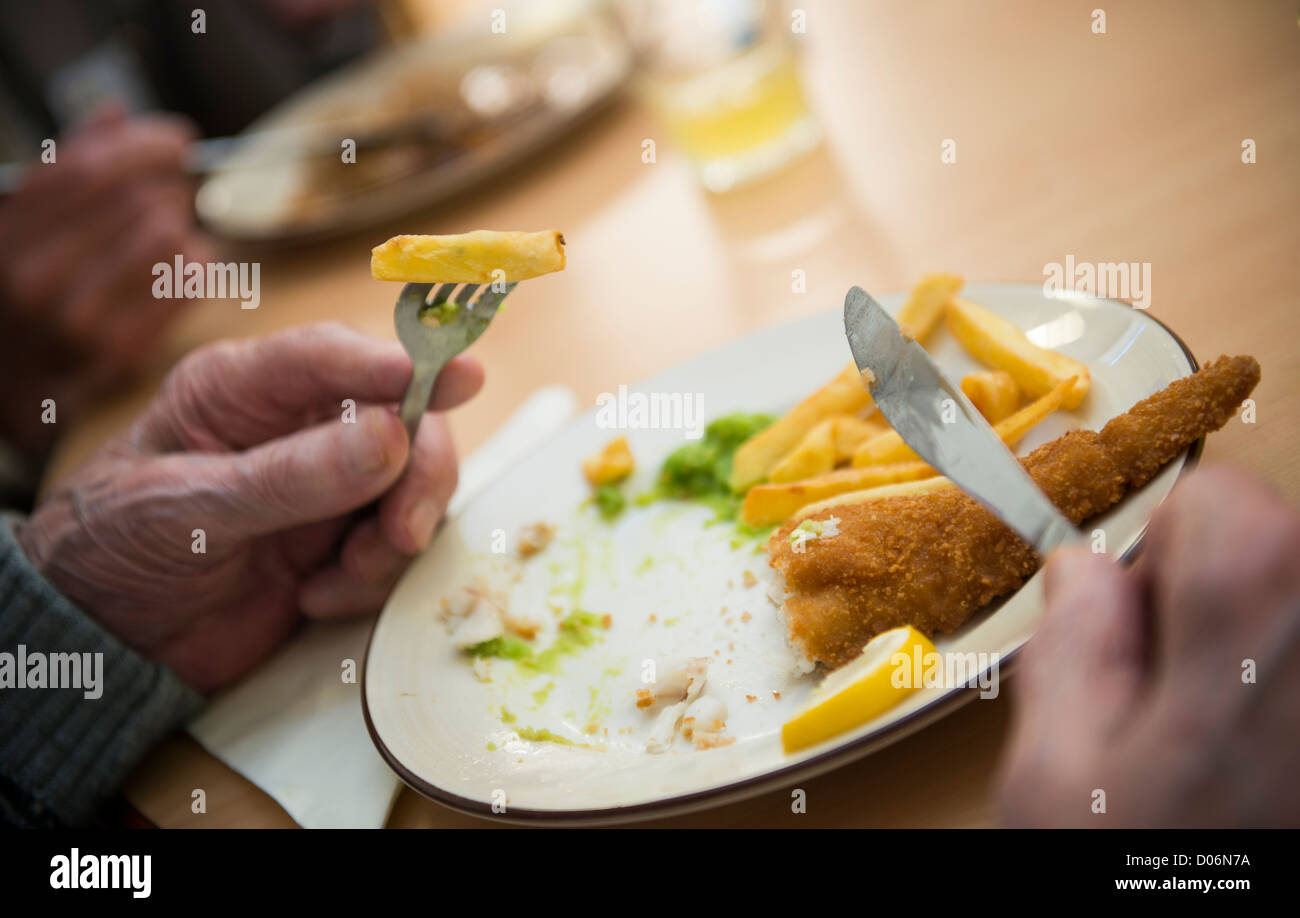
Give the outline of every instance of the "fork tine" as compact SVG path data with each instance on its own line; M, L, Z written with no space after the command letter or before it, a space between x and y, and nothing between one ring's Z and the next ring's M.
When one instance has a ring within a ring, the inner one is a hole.
M432 284L414 283L408 283L403 288L397 300L394 312L395 327L398 332L399 338L416 334L420 313L424 306L425 298Z
M395 327L399 339L413 361L412 376L400 405L399 414L412 441L428 405L438 374L449 359L471 345L487 328L504 298L517 284L484 286L477 284L407 284L400 295L395 312ZM461 308L449 310L452 314L444 324L440 314L437 322L426 324L420 318L427 308L442 306L450 302Z
M408 306L412 304L423 305L425 301L429 291L435 285L426 283L409 283L404 285L398 299L399 305L405 304Z
M512 282L503 285L501 289L496 289L491 286L481 295L475 305L476 308L480 307L490 309L495 309L514 288L518 282Z
M497 315L497 309L515 287L519 281L513 281L504 286L504 290L494 290L489 287L477 300L470 309L474 317L483 321L491 321L491 317Z

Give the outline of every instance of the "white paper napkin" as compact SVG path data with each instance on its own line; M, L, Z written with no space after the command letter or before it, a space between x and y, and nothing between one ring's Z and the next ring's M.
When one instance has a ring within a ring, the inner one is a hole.
M384 824L401 783L375 750L365 727L360 705L360 682L349 684L342 681L342 660L352 659L359 673L372 619L350 622L313 624L237 685L218 696L187 730L207 750L272 796L301 827L378 828ZM457 514L471 497L519 458L557 430L577 410L576 396L567 386L540 388L486 441L461 463L458 487L448 511Z

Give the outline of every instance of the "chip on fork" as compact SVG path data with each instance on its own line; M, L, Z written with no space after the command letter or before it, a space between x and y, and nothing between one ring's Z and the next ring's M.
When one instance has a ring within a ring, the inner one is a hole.
M412 443L430 400L438 375L449 360L463 351L481 335L517 282L494 282L488 285L444 283L409 283L404 286L396 304L394 318L398 338L413 362L413 374L401 403L399 413Z

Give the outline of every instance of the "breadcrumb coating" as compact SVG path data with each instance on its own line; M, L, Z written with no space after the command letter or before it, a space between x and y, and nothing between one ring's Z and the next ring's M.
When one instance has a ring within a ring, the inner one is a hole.
M783 611L791 644L810 659L833 669L852 661L874 635L908 623L929 635L954 631L987 603L1018 588L1041 564L1037 554L998 518L959 490L949 490L838 506L828 511L841 519L837 537L806 542L802 552L795 552L790 541L791 523L774 532L769 543L770 564L783 576L786 593ZM1221 357L1191 376L1178 380L1106 424L1100 432L1073 431L1032 451L1022 462L1033 479L1061 512L1077 524L1110 509L1132 488L1140 487L1193 442L1227 423L1260 380L1260 368L1254 357Z

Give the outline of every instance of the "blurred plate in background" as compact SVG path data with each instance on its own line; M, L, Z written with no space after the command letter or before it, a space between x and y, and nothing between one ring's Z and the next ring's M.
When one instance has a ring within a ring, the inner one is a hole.
M303 241L352 231L434 203L478 184L564 135L567 129L611 98L631 73L632 54L607 4L596 0L565 3L506 6L505 32L494 32L487 13L430 36L387 49L341 69L284 101L245 129L247 139L200 184L196 204L199 217L210 230L229 239L266 242ZM347 140L355 142L354 162L343 155Z

